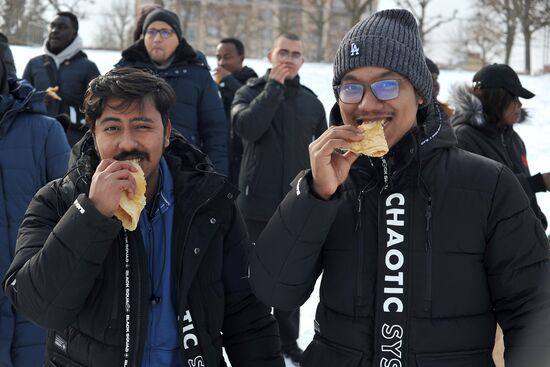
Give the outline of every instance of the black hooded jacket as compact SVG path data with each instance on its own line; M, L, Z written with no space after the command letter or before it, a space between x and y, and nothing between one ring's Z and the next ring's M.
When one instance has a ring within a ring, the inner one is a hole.
M451 98L456 108L456 114L451 121L458 139L458 147L494 160L507 166L516 176L528 197L533 210L546 230L548 224L547 220L537 203L535 193L547 191L541 174L531 175L528 164L525 145L520 136L514 131L513 126L498 127L487 122L484 116L482 104L478 97L472 94L468 85L460 85L454 88ZM524 109L522 118L527 117Z
M228 121L231 121L231 106L237 91L242 86L250 79L258 76L254 70L244 65L239 72L227 76L222 79L219 85L219 89L222 96L224 107ZM233 184L238 185L238 179L240 170L240 166L243 152L243 145L240 137L235 134L230 123L229 164L229 176L230 180Z
M315 337L305 352L301 364L306 367L344 366L353 367L403 366L428 367L493 367L491 356L497 320L505 333L507 367L547 366L550 359L550 284L549 245L539 221L532 215L528 201L511 172L501 164L456 148L456 139L450 125L437 105L431 105L419 112L417 120L422 126L411 129L384 158L360 157L353 165L349 177L330 200L322 200L311 189L311 173L305 172L297 177L291 189L251 251L250 280L255 293L264 303L287 310L302 305L308 298L321 271L320 300L315 317Z
M291 80L286 80L284 85L269 78L269 69L263 77L251 79L237 91L232 107L232 122L235 133L242 138L244 150L239 179L239 188L242 192L237 201L245 219L267 222L290 188L290 183L297 173L310 167L308 149L309 144L327 129L325 112L321 103L312 91L300 84L299 75Z
M97 211L87 196L92 175L98 162L89 132L82 148L83 152L65 178L54 181L41 189L30 204L20 229L15 257L4 280L5 292L18 311L49 330L46 360L46 366L77 366L100 367L129 365L140 366L147 329L151 292L146 259L140 231L125 232L117 219L105 217ZM202 366L223 366L222 349L223 345L233 366L283 366L276 323L269 310L251 293L247 279L247 264L244 252L247 239L244 224L234 204L237 191L215 172L203 154L185 142L180 135L174 134L164 155L173 176L175 199L172 252L178 336L183 362L191 358L187 345L194 345L188 340L197 340L203 360Z

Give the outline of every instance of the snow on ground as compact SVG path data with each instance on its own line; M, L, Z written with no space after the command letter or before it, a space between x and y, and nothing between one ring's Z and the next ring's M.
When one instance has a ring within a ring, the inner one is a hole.
M521 76L522 85L537 95L530 100L522 100L524 107L528 109L530 116L529 121L516 126L516 130L521 136L527 146L529 162L532 173L550 171L550 93L546 93L550 80L550 74L541 76ZM310 63L306 62L300 72L301 82L315 92L324 105L327 115L335 101L331 85L332 77L332 68L331 64ZM318 300L318 283L312 294L312 296L302 308L301 329L299 344L303 349L308 345L313 336L313 321ZM448 97L450 88L454 83L471 82L473 73L459 70L441 70L439 81L441 85L440 100L445 101ZM120 58L120 52L97 50L87 50L88 57L97 64L101 73L107 72ZM30 58L42 54L41 47L11 46L13 52L18 74L21 78L27 62ZM247 59L245 64L254 69L259 75L263 75L269 64L267 60ZM537 197L540 207L545 214L550 218L550 193L538 193ZM208 57L208 61L211 66L215 66L215 57Z

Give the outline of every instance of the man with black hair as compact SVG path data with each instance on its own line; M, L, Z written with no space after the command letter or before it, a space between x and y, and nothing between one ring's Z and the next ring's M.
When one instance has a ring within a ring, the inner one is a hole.
M45 101L49 115L55 117L61 114L67 115L70 120L67 131L67 137L71 146L75 144L86 132L84 117L80 110L88 82L100 74L96 64L88 59L86 54L82 51L83 47L82 40L78 34L79 25L77 17L72 12L58 12L49 25L48 36L44 43L44 54L33 58L27 64L22 77L27 80L39 90L43 91L48 90L53 91L45 95Z
M309 297L321 272L320 297L315 318L315 335L300 361L303 367L347 366L362 367L481 367L494 366L491 356L497 321L504 331L506 367L550 366L550 257L548 240L514 174L504 165L458 148L456 137L447 117L432 97L432 78L427 67L416 20L411 12L401 9L386 9L362 20L349 30L339 45L334 62L333 88L336 101L332 111L332 126L308 147L312 169L298 174L291 189L252 248L250 256L250 281L256 295L268 305L290 310L303 304ZM353 151L355 143L385 138L389 151L379 156L361 156ZM383 137L362 131L367 123L383 128Z
M26 208L37 191L48 182L64 175L66 171L70 148L63 130L57 121L47 115L43 101L43 92L38 92L25 80L18 81L8 76L8 71L0 54L0 278L4 277L15 254L17 230L22 221ZM0 366L33 367L42 365L46 336L46 331L34 324L12 307L3 290L0 290Z
M432 96L441 106L443 110L447 115L450 119L453 116L454 112L452 108L447 104L449 103L442 102L438 100L438 96L440 91L440 87L439 80L440 70L437 64L427 57L425 58L426 64L431 74L432 78Z
M247 66L243 66L243 62L245 57L245 50L244 45L239 39L233 38L226 38L221 40L216 49L217 67L214 74L214 79L218 84L228 121L231 119L230 113L231 107L236 91L246 83L251 78L257 77L256 72ZM230 167L229 178L232 183L238 186L238 179L243 150L241 138L235 134L230 123L229 163Z
M143 22L141 38L122 52L122 58L114 67L130 67L152 71L167 81L176 93L176 104L170 115L174 128L178 131L191 143L205 152L212 161L218 173L228 176L228 159L229 123L224 113L223 105L217 86L213 80L206 59L202 53L193 49L183 35L179 17L172 11L162 8L156 8L147 15Z
M263 77L251 79L236 93L232 107L232 122L235 133L242 138L244 150L239 177L239 188L241 192L237 202L243 214L252 241L256 241L271 216L290 188L291 181L298 172L309 167L308 145L328 128L324 108L314 93L300 82L299 71L304 62L304 50L302 40L294 33L285 33L276 37L267 56L272 66ZM279 323L283 354L297 364L303 352L297 343L300 319L299 308L291 310L283 310L275 308L274 313Z
M244 223L234 203L238 191L216 172L206 156L172 129L169 113L176 99L172 88L162 79L147 72L131 68L119 68L95 79L89 84L83 108L90 131L85 135L67 176L42 188L31 202L19 231L16 254L2 285L15 308L49 331L45 366L190 366L217 367L225 365L222 353L224 347L232 365L242 367L282 367L284 363L281 355L276 322L267 308L252 294L248 283L246 249L248 242ZM124 191L131 201L136 193L137 181L133 176L138 170L129 160L137 161L145 180L145 203L135 230L124 229L120 220L114 216Z

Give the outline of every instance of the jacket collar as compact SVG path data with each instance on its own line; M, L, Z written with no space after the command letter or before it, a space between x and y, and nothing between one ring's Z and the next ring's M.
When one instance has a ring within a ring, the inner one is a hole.
M81 52L83 48L83 42L80 36L77 35L75 39L64 49L58 54L53 54L48 48L48 40L46 39L43 46L44 53L53 59L56 65L57 70L62 62L70 59Z
M27 112L36 113L47 115L43 100L45 92L37 92L31 84L25 80L8 79L9 91L10 91L8 95L0 95L0 138L6 135L18 114L23 111Z
M141 38L122 52L122 59L127 62L136 62L154 65L150 58L145 47L143 38ZM197 53L188 43L185 38L182 38L174 54L174 58L172 64L187 63L193 63L199 61L199 58Z

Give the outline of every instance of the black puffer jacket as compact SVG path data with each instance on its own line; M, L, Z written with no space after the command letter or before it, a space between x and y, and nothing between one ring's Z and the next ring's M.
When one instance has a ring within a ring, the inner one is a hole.
M491 356L497 320L505 332L507 367L546 366L550 363L550 277L549 245L539 222L533 215L526 197L511 172L501 164L456 148L456 141L448 121L442 119L440 110L418 118L427 128L413 128L383 159L360 158L353 166L349 178L329 201L320 200L311 190L311 173L300 175L253 248L251 255L251 283L257 296L267 304L289 310L304 303L312 291L319 274L323 272L315 324L315 337L305 352L301 365L306 367L341 366L353 367L404 366L427 367L493 367Z
M541 174L531 175L528 164L525 145L520 136L514 131L513 126L498 127L489 123L485 119L481 102L470 90L467 85L460 85L454 88L451 98L456 109L452 122L458 141L458 147L494 160L503 164L510 168L522 186L530 201L531 207L546 229L548 225L547 220L537 203L535 193L547 191Z
M234 132L242 138L244 150L239 179L239 187L241 194L237 202L246 219L261 221L267 221L290 188L290 183L300 171L310 167L308 149L309 144L326 130L327 126L324 108L313 92L301 85L298 76L292 80L287 80L284 85L268 79L270 70L261 78L252 79L236 93L232 108L232 120Z
M19 233L15 257L5 279L5 291L16 308L38 324L50 330L47 345L46 366L77 366L100 367L125 365L125 348L129 348L128 366L140 366L147 329L151 293L146 260L140 232L124 232L118 219L103 217L87 198L91 176L98 162L89 133L83 153L67 176L42 188L29 206ZM183 361L190 357L184 347L192 333L198 339L205 366L222 366L222 344L234 366L283 366L276 323L269 310L251 294L246 275L247 269L244 247L247 239L244 224L233 202L236 191L206 163L204 154L193 148L179 136L173 136L165 155L173 177L175 198L173 239L174 278L178 336L180 341ZM188 310L191 314L193 327L189 325Z
M231 74L222 79L219 85L219 89L222 96L224 107L228 121L231 121L231 106L237 90L245 84L249 79L258 77L256 73L253 69L245 66L237 73ZM243 151L243 145L240 137L235 134L230 123L229 163L229 176L230 180L233 184L238 185L238 180Z

